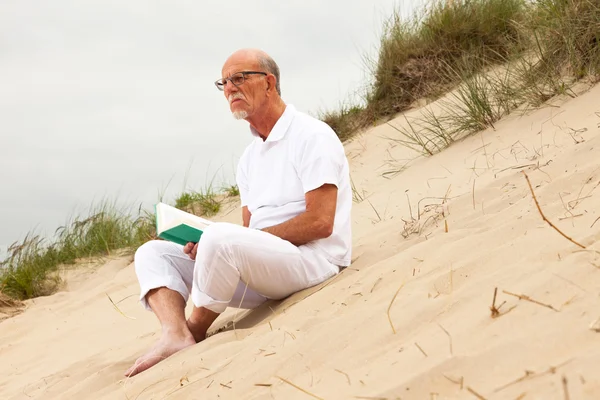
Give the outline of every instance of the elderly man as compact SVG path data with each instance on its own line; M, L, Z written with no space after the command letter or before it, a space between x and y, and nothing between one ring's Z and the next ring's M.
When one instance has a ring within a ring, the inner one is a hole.
M156 345L126 372L126 376L135 375L180 350L205 339L208 328L227 307L253 309L269 299L282 299L298 291L323 282L351 263L351 209L352 201L348 164L342 144L331 128L324 123L298 111L281 99L279 68L270 56L259 50L243 49L232 54L222 67L222 78L214 83L223 92L234 117L248 121L253 138L240 159L236 176L241 198L243 226L226 223L215 223L206 229L200 241L182 246L166 241L152 241L140 246L135 255L135 267L141 290L140 299L144 307L154 312L162 326L162 336ZM189 318L185 319L185 305L190 294L194 306Z

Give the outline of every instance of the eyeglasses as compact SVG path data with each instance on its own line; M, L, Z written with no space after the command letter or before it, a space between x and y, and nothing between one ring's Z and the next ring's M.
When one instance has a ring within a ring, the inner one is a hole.
M227 78L220 79L214 82L216 86L219 90L223 91L228 81L232 82L232 84L238 87L243 84L245 80L247 75L258 74L267 76L268 74L264 72L252 71L242 71L232 75L231 77Z

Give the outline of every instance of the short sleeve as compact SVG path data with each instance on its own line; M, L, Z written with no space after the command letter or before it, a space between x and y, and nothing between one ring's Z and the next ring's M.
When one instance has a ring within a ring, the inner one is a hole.
M339 187L342 169L344 165L345 155L343 146L335 134L325 131L321 131L309 136L300 148L301 153L299 158L298 173L305 193L312 190L316 189L325 184L332 184Z
M246 160L246 153L245 151L238 163L236 175L236 182L239 190L240 196L241 206L243 207L248 205L249 191L249 187L247 175Z

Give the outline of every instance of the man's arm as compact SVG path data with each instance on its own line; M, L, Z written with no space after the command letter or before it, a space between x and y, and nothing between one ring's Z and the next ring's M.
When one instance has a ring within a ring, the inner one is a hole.
M249 226L251 215L250 211L249 211L247 206L243 206L245 207L242 207L242 214L243 226L245 227L249 227Z
M264 231L272 234L290 242L297 246L302 245L314 240L329 237L333 230L337 200L337 194L338 190L336 186L331 184L326 184L305 194L306 207L306 211L287 221L274 226L262 229Z

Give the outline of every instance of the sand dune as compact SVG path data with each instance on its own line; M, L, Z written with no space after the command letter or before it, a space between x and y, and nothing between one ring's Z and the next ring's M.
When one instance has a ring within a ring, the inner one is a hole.
M26 312L0 322L0 399L299 399L375 399L600 399L600 321L600 272L600 85L578 96L523 115L514 114L497 123L495 127L461 141L434 157L423 158L388 139L398 133L387 125L377 126L346 144L355 186L366 198L353 206L354 264L337 277L321 285L250 312L231 309L220 317L206 341L180 352L130 380L121 375L158 337L158 325L153 315L137 304L137 286L131 257L115 257L100 267L69 272L69 290L27 302ZM527 173L545 216L566 234L587 248L583 249L559 234L541 219L522 171ZM240 223L238 206L232 204L221 219ZM499 312L494 318L490 310L495 287ZM381 174L402 167L406 168L394 176ZM125 315L118 313L107 296L114 300ZM402 125L403 117L392 122Z

